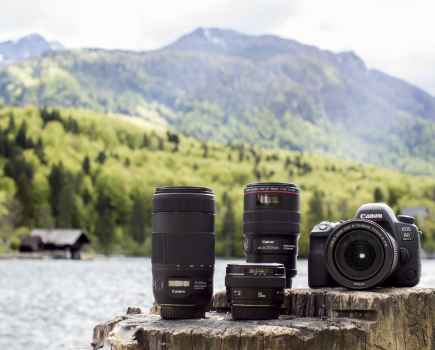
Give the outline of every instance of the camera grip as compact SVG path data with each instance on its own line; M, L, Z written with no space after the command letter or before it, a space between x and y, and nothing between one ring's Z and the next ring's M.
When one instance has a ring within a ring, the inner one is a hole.
M310 238L310 244L308 262L308 283L310 288L316 288L329 287L333 286L333 282L327 270L326 264L325 247L326 240L325 237L316 237L312 234Z

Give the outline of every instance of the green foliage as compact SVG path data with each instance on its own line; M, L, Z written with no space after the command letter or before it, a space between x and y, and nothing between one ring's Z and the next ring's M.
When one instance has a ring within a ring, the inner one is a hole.
M316 188L313 193L311 198L308 203L308 219L309 227L312 227L322 221L326 216L324 205L324 194Z
M222 223L221 238L223 245L223 255L227 257L231 257L237 255L236 246L235 248L236 239L235 235L237 231L236 224L236 220L234 208L232 199L228 195L225 191L222 197L222 204L224 208L225 212L223 216Z
M147 238L147 234L149 233L150 211L149 204L147 207L147 198L141 195L135 195L130 216L130 222L129 233L131 237L137 244L142 245L144 244Z
M31 225L34 217L34 207L32 195L32 183L34 171L32 165L27 162L22 156L13 156L5 163L4 174L15 180L16 188L15 198L21 203L22 209L21 224L26 225Z
M420 223L424 231L424 247L435 251L435 180L429 177L405 175L398 172L318 155L274 149L261 149L246 145L220 145L212 142L198 141L173 132L160 131L137 124L134 120L108 116L82 110L22 108L3 107L0 111L0 222L0 237L16 247L19 235L34 227L79 227L89 231L94 249L103 253L151 254L151 199L155 187L166 185L187 185L206 186L214 189L217 201L216 228L216 253L221 256L241 256L243 252L242 227L243 201L243 186L252 181L289 181L297 183L301 187L302 223L300 245L300 254L306 255L308 247L308 235L313 225L323 220L336 220L350 218L361 203L382 200L391 204L396 212L404 207L425 206L430 212L428 218Z
M377 187L376 187L374 191L374 196L373 194L374 202L385 202L385 197L383 192L381 188Z
M79 189L78 183L79 179L72 173L66 170L61 162L61 164L52 166L51 171L48 178L50 187L50 203L52 211L52 215L55 221L56 227L71 228L80 226L80 222L75 194Z

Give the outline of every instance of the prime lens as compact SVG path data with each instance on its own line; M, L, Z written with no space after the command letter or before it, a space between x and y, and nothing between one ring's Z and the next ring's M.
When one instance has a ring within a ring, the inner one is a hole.
M153 291L156 302L160 305L162 319L175 319L204 318L212 297L215 256L214 250L215 240L214 220L215 216L215 196L211 189L200 187L158 187L155 192L153 200L152 235L152 259Z
M244 264L227 264L225 281L227 292L227 296L228 302L231 307L232 316L234 320L256 320L275 319L279 317L280 311L284 296L285 280L285 267L281 264L263 264L248 263Z
M396 240L386 231L379 225L370 221L353 219L345 222L337 227L330 235L326 245L327 263L327 267L330 274L339 285L352 289L369 289L379 285L391 275L397 267L399 250Z
M290 289L292 278L297 274L296 265L298 241L300 226L300 206L299 189L295 184L287 183L256 183L247 185L244 191L244 218L243 228L244 234L244 250L248 262L263 263L280 263L284 265L286 270L286 287Z

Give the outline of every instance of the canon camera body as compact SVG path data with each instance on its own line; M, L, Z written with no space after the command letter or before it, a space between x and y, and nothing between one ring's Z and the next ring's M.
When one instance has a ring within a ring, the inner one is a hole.
M379 286L402 287L410 287L419 284L421 272L420 245L420 232L413 217L402 215L396 216L391 208L383 203L371 203L363 205L358 209L354 218L346 221L336 222L323 222L315 226L310 234L310 242L308 268L309 287L314 288L341 286L352 289L368 289Z

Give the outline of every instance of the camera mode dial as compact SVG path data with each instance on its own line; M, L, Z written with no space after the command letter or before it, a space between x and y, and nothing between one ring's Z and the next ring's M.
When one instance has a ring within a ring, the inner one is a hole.
M416 221L414 217L406 215L398 215L397 218L399 221L404 223L411 224L415 224Z

